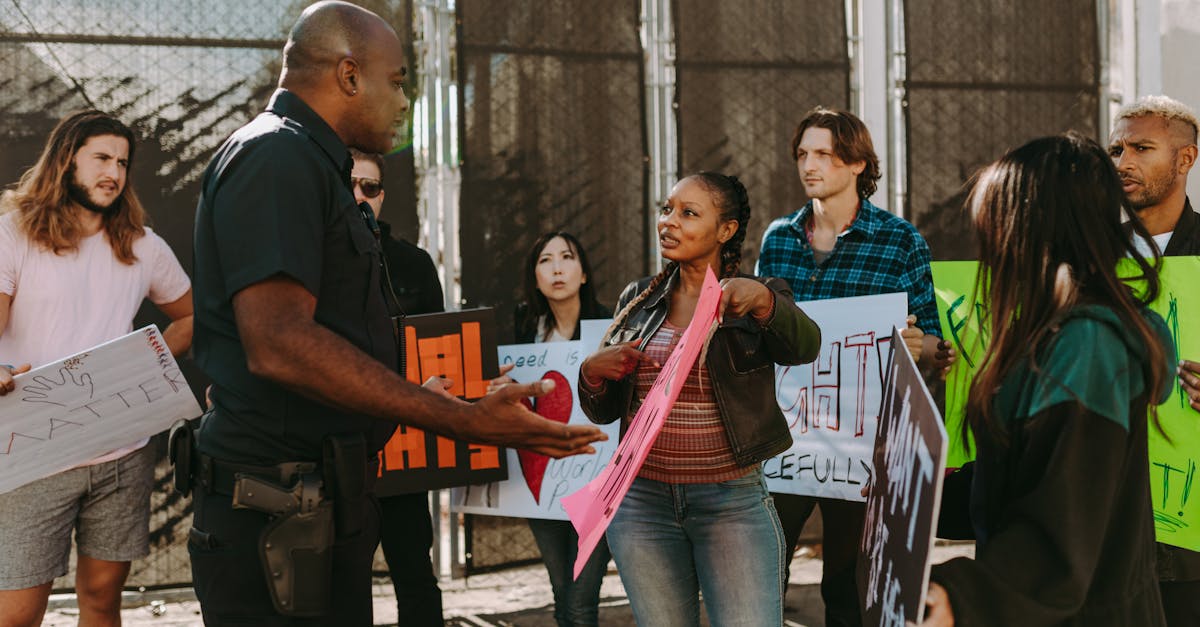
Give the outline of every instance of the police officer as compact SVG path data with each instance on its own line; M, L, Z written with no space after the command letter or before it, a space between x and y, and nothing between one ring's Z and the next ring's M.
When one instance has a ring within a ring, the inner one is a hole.
M519 406L518 398L545 394L544 384L512 385L471 405L420 389L397 375L400 356L380 276L380 248L352 194L350 147L385 153L408 103L403 90L406 70L402 47L394 30L375 14L345 2L321 2L306 8L292 30L285 48L280 83L265 112L230 136L204 173L195 229L195 360L213 381L212 406L197 435L193 528L189 540L195 589L207 624L371 624L371 559L378 540L379 510L369 485L376 471L369 463L391 434L398 417L413 426L460 439L532 450L557 457L594 451L590 444L605 437L597 429L549 422Z

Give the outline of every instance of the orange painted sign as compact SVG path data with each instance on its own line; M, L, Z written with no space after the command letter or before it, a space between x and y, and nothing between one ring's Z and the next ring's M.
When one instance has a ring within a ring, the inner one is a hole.
M432 376L446 377L454 382L449 392L469 402L485 396L488 381L498 374L498 368L493 310L486 308L406 317L404 332L406 379L419 385ZM401 425L381 451L380 479L375 492L382 496L496 481L507 478L506 457L498 447L457 441Z

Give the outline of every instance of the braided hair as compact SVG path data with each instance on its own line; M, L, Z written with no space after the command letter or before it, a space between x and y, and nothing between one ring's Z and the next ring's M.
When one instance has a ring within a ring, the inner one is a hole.
M672 261L667 263L659 273L653 277L647 287L640 292L615 315L612 323L603 334L600 348L604 348L613 332L621 326L632 310L649 296L678 266L677 262Z
M713 203L721 212L720 221L736 220L738 224L737 232L723 244L720 253L720 278L728 278L736 276L739 272L743 246L751 213L747 190L737 177L709 171L703 171L691 177L700 182L712 195Z
M750 217L750 208L747 191L737 177L709 171L703 171L691 176L702 184L712 195L714 204L720 211L720 221L737 220L738 228L734 235L723 244L720 253L720 278L728 278L736 276L739 272L743 246ZM613 322L603 335L602 348L606 343L612 333L622 325L630 312L650 295L678 266L677 262L672 261L667 263L661 271L651 279L649 284L614 316Z

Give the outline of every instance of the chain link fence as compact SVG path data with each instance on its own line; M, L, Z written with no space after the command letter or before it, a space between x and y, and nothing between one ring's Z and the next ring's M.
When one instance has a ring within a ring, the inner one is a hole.
M817 105L843 109L849 107L849 65L846 32L845 2L838 0L794 0L786 3L769 0L675 0L671 13L675 20L679 173L681 178L701 170L713 170L739 177L748 190L752 213L743 251L742 271L752 273L766 225L773 219L799 209L807 200L789 147L792 133L806 111Z
M638 36L639 5L636 0L602 3L579 0L508 3L465 0L458 2L458 57L463 113L460 119L462 149L461 232L463 294L468 306L489 305L497 307L501 337L511 337L513 307L521 299L522 263L532 242L543 232L562 229L578 236L592 265L597 294L610 308L624 284L647 273L645 138L642 99L643 66Z
M52 127L68 112L91 107L110 112L132 126L141 138L130 180L150 214L151 226L166 239L189 274L192 266L192 233L201 175L212 155L227 136L263 109L278 80L282 47L291 26L308 0L207 0L203 3L161 0L11 0L0 5L0 142L0 180L13 183L36 160ZM190 566L186 551L187 530L190 526L190 501L172 491L163 435L150 443L160 453L152 504L150 557L135 562L127 585L148 588L190 585ZM401 233L416 233L411 150L389 157L388 211L400 217ZM411 0L381 0L361 3L388 18L402 36L410 33ZM207 381L187 359L180 363L199 398ZM152 307L144 307L135 324L165 323L166 319ZM55 589L70 589L75 581L73 572L55 582Z
M1065 0L1054 3L1052 11L1036 0L1011 0L1004 2L959 2L952 0L906 0L904 6L907 55L908 216L929 242L935 259L976 259L976 243L962 208L968 191L964 185L977 170L1001 156L1007 150L1036 137L1074 130L1098 139L1100 53L1097 24L1097 3L1092 0Z
M643 72L637 0L603 3L580 0L499 3L486 0L461 0L457 3L459 76L463 113L459 121L462 161L461 214L462 286L466 306L496 306L500 338L512 338L512 309L521 299L524 260L533 241L544 231L563 230L576 234L588 254L598 297L611 308L625 283L648 273L646 217L646 143L642 97ZM466 574L481 572L539 557L525 521L474 516L468 523Z
M511 337L511 310L520 297L521 262L540 232L561 228L576 233L588 250L600 299L611 306L624 283L651 272L643 66L638 0L515 2L458 0L457 67L460 100L462 288L466 306L495 305L502 337ZM201 172L227 135L262 110L276 83L285 34L308 0L205 0L9 0L0 6L0 176L11 183L35 161L53 124L70 111L92 106L118 114L142 135L132 179L153 221L190 273L192 262L192 230ZM940 258L968 258L974 253L960 211L964 182L976 169L1027 138L1070 129L1097 134L1099 57L1095 1L1063 0L1051 12L1033 0L988 3L906 0L908 175L908 212ZM847 108L850 94L845 5L842 0L674 0L679 171L682 176L705 168L736 175L746 183L753 207L742 270L752 270L763 228L772 218L792 212L806 201L788 149L792 130L804 112L816 105ZM191 516L186 501L171 491L165 460L156 471L150 558L134 563L130 586L167 587L191 582L185 542ZM523 520L478 518L468 524L468 574L537 559L536 547ZM388 157L386 217L402 237L416 239L416 196L411 145ZM388 18L403 39L410 39L413 0L369 0L360 3ZM204 378L184 359L185 373L200 392ZM151 308L140 313L138 322L166 322ZM55 582L55 588L71 588L74 574ZM162 456L166 448L160 436L152 442Z

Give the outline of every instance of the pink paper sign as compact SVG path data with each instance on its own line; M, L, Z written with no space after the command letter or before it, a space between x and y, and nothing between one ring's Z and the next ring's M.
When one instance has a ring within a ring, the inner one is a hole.
M579 536L579 546L573 574L577 578L605 531L646 458L672 407L687 376L699 355L716 316L721 293L720 285L710 267L708 272L691 322L681 337L675 349L667 360L644 401L623 435L618 449L601 474L579 490L563 499L562 504Z

